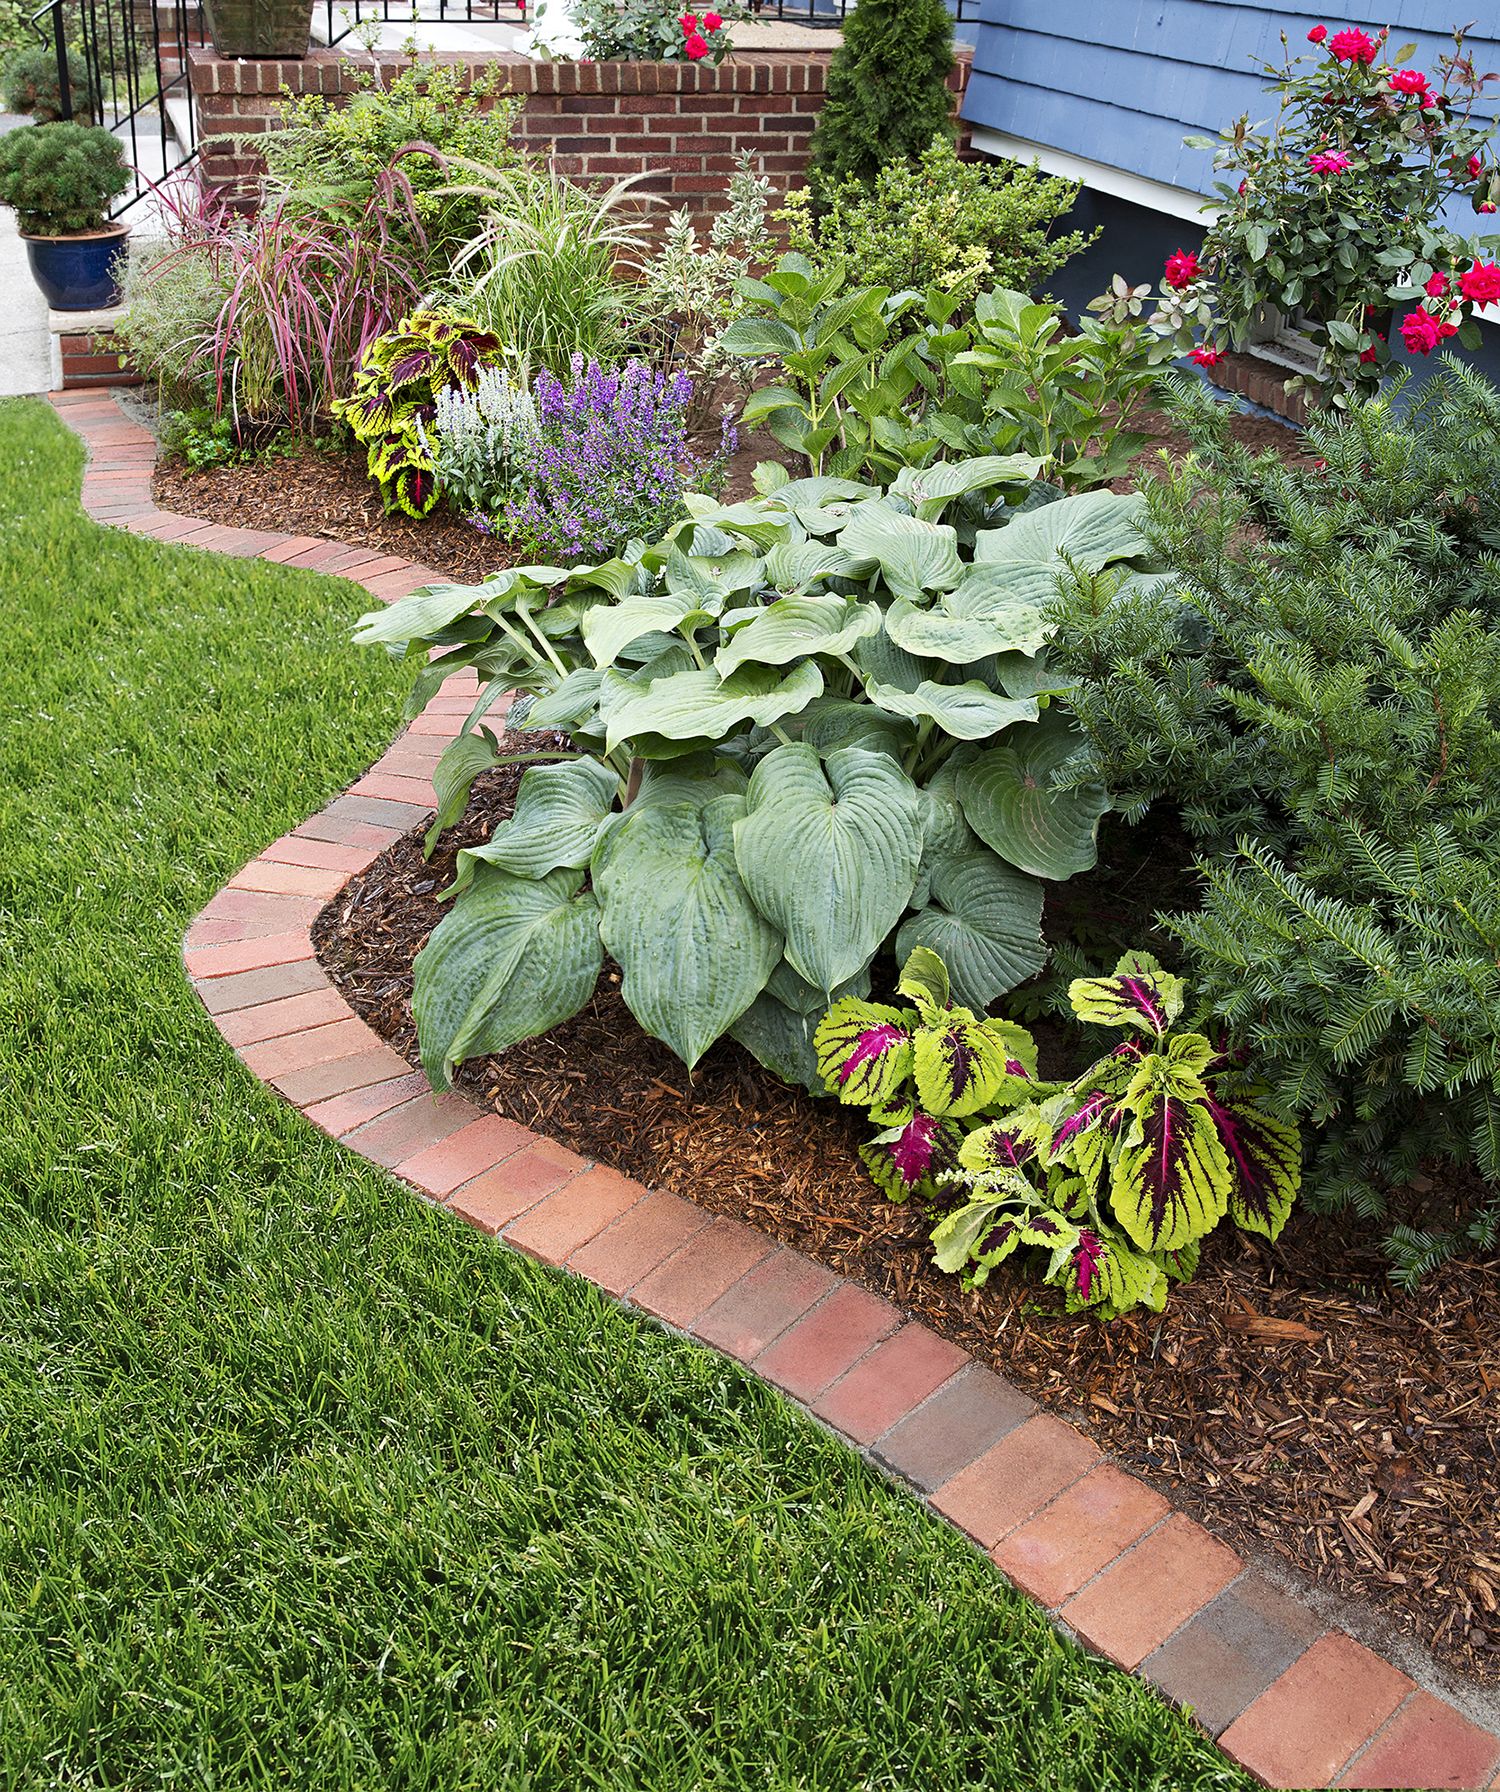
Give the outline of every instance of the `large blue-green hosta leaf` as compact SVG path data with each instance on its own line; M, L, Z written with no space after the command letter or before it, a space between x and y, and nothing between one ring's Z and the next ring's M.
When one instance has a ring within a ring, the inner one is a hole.
M609 768L589 758L548 765L534 765L526 771L520 783L512 816L496 827L489 842L458 853L454 891L465 889L479 863L492 865L521 877L537 879L559 868L581 870L589 864L599 831L619 792L618 779Z
M597 667L609 668L626 648L648 636L678 631L687 636L695 627L709 624L715 619L692 592L627 597L619 602L594 608L581 619L582 638Z
M1043 968L1047 954L1040 935L1043 892L1040 884L982 849L940 858L930 868L928 905L904 922L896 938L897 958L904 959L921 945L936 953L946 965L958 1002L979 1012Z
M1097 859L1096 839L1099 820L1110 807L1108 795L1098 784L1058 790L1053 784L1054 774L1083 744L1064 715L1050 709L1033 725L1013 730L1004 743L982 750L958 773L957 790L967 822L982 841L1009 863L1038 877L1060 881L1092 867Z
M737 870L733 830L745 811L745 797L728 794L699 807L687 802L654 802L630 809L611 833L606 851L595 860L595 888L602 911L600 930L606 946L622 968L622 997L645 1029L665 1042L690 1067L746 1011L767 983L781 956L781 934L756 909Z
M681 671L642 682L609 671L605 673L600 694L600 711L606 725L608 751L637 735L655 734L669 740L719 740L750 721L765 727L797 713L823 692L823 677L815 661L806 660L784 676L774 667L744 665L723 679L714 669Z
M943 461L924 468L902 467L898 473L892 488L912 503L920 520L936 520L955 498L973 491L1009 484L1020 485L1035 477L1042 463L1034 457L1027 455L989 455L954 461Z
M873 702L881 709L905 717L934 720L944 732L962 741L984 740L1013 723L1035 722L1039 713L1035 699L1014 699L999 695L977 681L950 686L923 679L911 693L889 685L870 683L867 688Z
M838 545L855 559L854 576L863 576L878 565L895 595L918 602L938 591L950 590L961 582L965 570L958 556L956 532L951 526L922 520L874 503L853 513L839 534Z
M424 1066L435 1085L447 1084L453 1066L467 1058L497 1051L551 1029L578 1011L592 994L603 961L594 896L582 890L583 872L559 869L536 881L483 865L416 958L413 1009Z
M815 654L847 655L858 641L879 631L882 619L877 605L826 594L782 596L733 629L715 655L715 669L725 677L745 663L779 667Z
M1139 527L1145 515L1145 499L1139 492L1125 495L1097 490L1048 503L1020 514L1002 529L977 533L974 554L976 563L1034 564L1049 561L1059 566L1064 557L1092 573L1114 561L1143 555L1147 545Z
M885 755L851 747L834 751L822 763L811 747L801 744L777 748L756 766L747 795L747 813L735 829L736 855L742 877L759 910L786 935L786 958L809 983L830 992L862 970L907 906L916 880L922 845L921 811L916 789L900 767Z

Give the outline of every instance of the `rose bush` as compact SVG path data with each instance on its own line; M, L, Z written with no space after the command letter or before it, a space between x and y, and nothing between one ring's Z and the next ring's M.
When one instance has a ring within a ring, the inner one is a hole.
M1188 138L1189 145L1214 150L1220 210L1198 254L1179 250L1167 259L1160 294L1119 281L1091 307L1118 325L1148 315L1152 329L1211 367L1227 346L1241 346L1273 307L1295 320L1319 350L1318 370L1335 405L1377 388L1390 357L1388 316L1394 304L1417 302L1398 326L1408 351L1426 355L1450 336L1477 347L1473 308L1500 298L1500 267L1485 259L1487 237L1463 237L1442 220L1453 199L1467 200L1477 215L1492 215L1500 201L1500 170L1490 149L1495 127L1474 110L1486 87L1500 76L1477 73L1460 30L1433 75L1406 66L1415 51L1410 44L1388 54L1386 34L1319 26L1308 35L1321 54L1264 65L1281 110L1269 130L1252 129L1244 116L1221 139Z

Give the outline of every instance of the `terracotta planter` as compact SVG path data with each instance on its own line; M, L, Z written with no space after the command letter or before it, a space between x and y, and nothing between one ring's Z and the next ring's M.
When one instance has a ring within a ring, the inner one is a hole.
M307 55L310 43L312 6L309 0L204 0L204 11L215 50L223 57L301 59Z
M60 237L23 235L33 277L52 309L81 311L109 308L119 302L119 294L113 273L114 260L123 248L130 229L126 224L116 224L91 234Z

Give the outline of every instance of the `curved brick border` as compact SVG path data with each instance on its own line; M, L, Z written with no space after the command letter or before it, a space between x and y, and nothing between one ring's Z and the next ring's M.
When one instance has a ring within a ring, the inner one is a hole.
M746 1226L633 1182L452 1093L440 1094L350 1011L316 961L309 930L322 905L435 806L430 771L477 686L460 674L352 789L251 861L207 906L187 934L184 963L200 999L241 1061L325 1131L474 1225L533 1257L590 1279L610 1295L751 1367L960 1528L1067 1631L1193 1711L1229 1756L1274 1786L1500 1788L1500 1738L1318 1615L1100 1453L1087 1437L890 1303ZM153 440L106 395L55 394L52 403L91 450L82 495L88 514L142 535L347 576L381 599L393 599L436 577L429 569L334 542L214 525L155 509L150 492Z

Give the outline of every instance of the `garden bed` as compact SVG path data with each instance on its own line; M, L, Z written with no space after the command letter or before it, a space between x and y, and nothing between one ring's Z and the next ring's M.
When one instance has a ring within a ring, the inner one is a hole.
M465 1066L458 1081L468 1095L627 1175L753 1225L886 1296L1094 1434L1103 1448L1160 1485L1228 1542L1267 1551L1344 1594L1359 1597L1477 1682L1500 1688L1500 1558L1493 1519L1500 1449L1500 1366L1492 1326L1500 1263L1455 1263L1408 1296L1389 1285L1372 1229L1297 1212L1277 1246L1223 1231L1208 1243L1197 1280L1174 1291L1165 1315L1138 1312L1111 1325L1056 1314L1020 1276L998 1273L986 1291L970 1294L931 1264L923 1212L889 1203L868 1181L855 1155L865 1116L787 1088L732 1043L715 1046L692 1075L632 1018L609 971L586 1009L548 1036ZM320 918L315 937L321 960L355 1011L415 1063L410 1007L412 960L438 918L457 847L480 842L509 811L519 773L507 768L478 780L468 815L427 862L418 828L351 883ZM1104 855L1115 868L1077 881L1068 896L1111 931L1171 899L1132 869L1127 835Z
M180 462L161 462L154 477L153 496L160 507L215 523L271 529L344 542L405 558L458 579L479 581L516 557L506 543L481 534L445 508L424 519L385 514L378 492L366 475L364 450L330 445L298 445L287 451L242 464L195 471ZM749 495L754 465L783 452L768 434L757 430L731 461L725 495L733 500ZM1230 426L1235 440L1252 450L1293 448L1298 438L1273 418L1241 412ZM1161 449L1177 455L1186 450L1186 437L1159 412L1146 411L1131 425L1150 434L1142 457L1151 458ZM712 453L713 443L704 442L699 451ZM1132 480L1117 481L1118 489L1127 489Z

